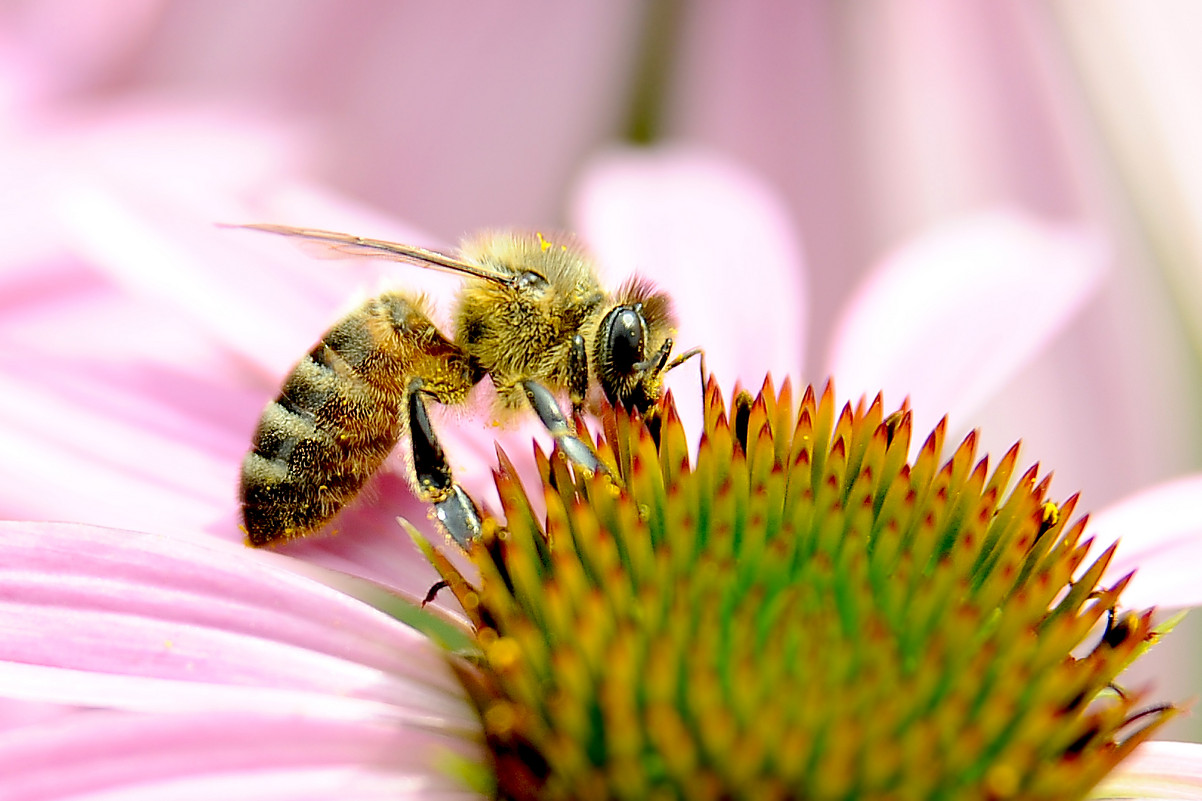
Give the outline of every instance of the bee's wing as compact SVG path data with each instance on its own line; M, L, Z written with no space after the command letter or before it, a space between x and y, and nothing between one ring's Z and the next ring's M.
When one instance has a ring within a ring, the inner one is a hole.
M326 244L330 249L343 254L387 259L410 263L418 266L439 268L500 283L511 283L513 275L458 258L441 252L403 244L318 229L311 229L271 224L250 224L225 226L267 232Z

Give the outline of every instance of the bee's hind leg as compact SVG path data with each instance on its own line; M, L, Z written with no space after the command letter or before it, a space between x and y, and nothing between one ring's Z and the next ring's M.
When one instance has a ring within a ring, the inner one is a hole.
M436 518L448 534L462 547L466 548L469 543L480 536L482 526L480 512L468 494L454 480L444 452L437 440L428 415L421 379L415 378L408 384L406 401L414 471L420 494L433 506Z
M544 426L553 437L556 443L565 455L576 465L594 473L603 472L605 468L590 445L579 438L574 430L569 425L552 393L540 383L530 380L526 380L521 383L529 403Z

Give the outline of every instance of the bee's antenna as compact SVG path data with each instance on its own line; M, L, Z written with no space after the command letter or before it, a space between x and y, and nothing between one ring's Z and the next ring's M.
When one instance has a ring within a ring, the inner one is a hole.
M664 367L662 372L666 372L675 368L694 356L700 355L701 359L701 368L704 378L705 368L705 363L704 350L699 347L695 347L679 355Z
M700 347L695 347L682 353L665 366L662 372L667 372L677 367L694 356L699 356L700 378L703 393L707 380L707 373L704 349Z

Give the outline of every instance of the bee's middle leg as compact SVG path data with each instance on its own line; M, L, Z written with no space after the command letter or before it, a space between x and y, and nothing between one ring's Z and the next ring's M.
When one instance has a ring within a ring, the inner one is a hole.
M469 543L480 536L482 524L479 511L472 499L454 479L444 452L436 437L429 417L421 378L412 378L406 388L406 404L415 478L420 495L434 507L435 516L446 532L462 547L467 547Z

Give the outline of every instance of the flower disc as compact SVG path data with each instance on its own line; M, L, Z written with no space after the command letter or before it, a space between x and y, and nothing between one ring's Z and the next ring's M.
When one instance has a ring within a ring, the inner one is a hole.
M538 515L504 457L497 479L505 514L468 553L480 576L471 583L439 553L426 549L474 623L475 651L453 657L478 709L495 762L497 794L505 798L1079 799L1175 710L1165 705L1140 711L1141 697L1117 688L1114 678L1157 637L1150 612L1114 614L1122 586L1098 586L1114 548L1089 560L1084 517L1070 523L1077 497L1053 505L1035 466L1014 479L1017 444L990 471L987 457L977 460L973 433L943 462L944 422L909 460L911 417L905 408L885 417L880 401L837 409L830 386L818 397L810 388L796 407L787 383L778 395L768 381L757 398L736 394L730 419L712 379L706 391L704 433L694 462L670 397L659 410L658 438L642 422L620 413L608 414L596 449L609 469L592 476L573 470L558 453L540 462L543 478Z

